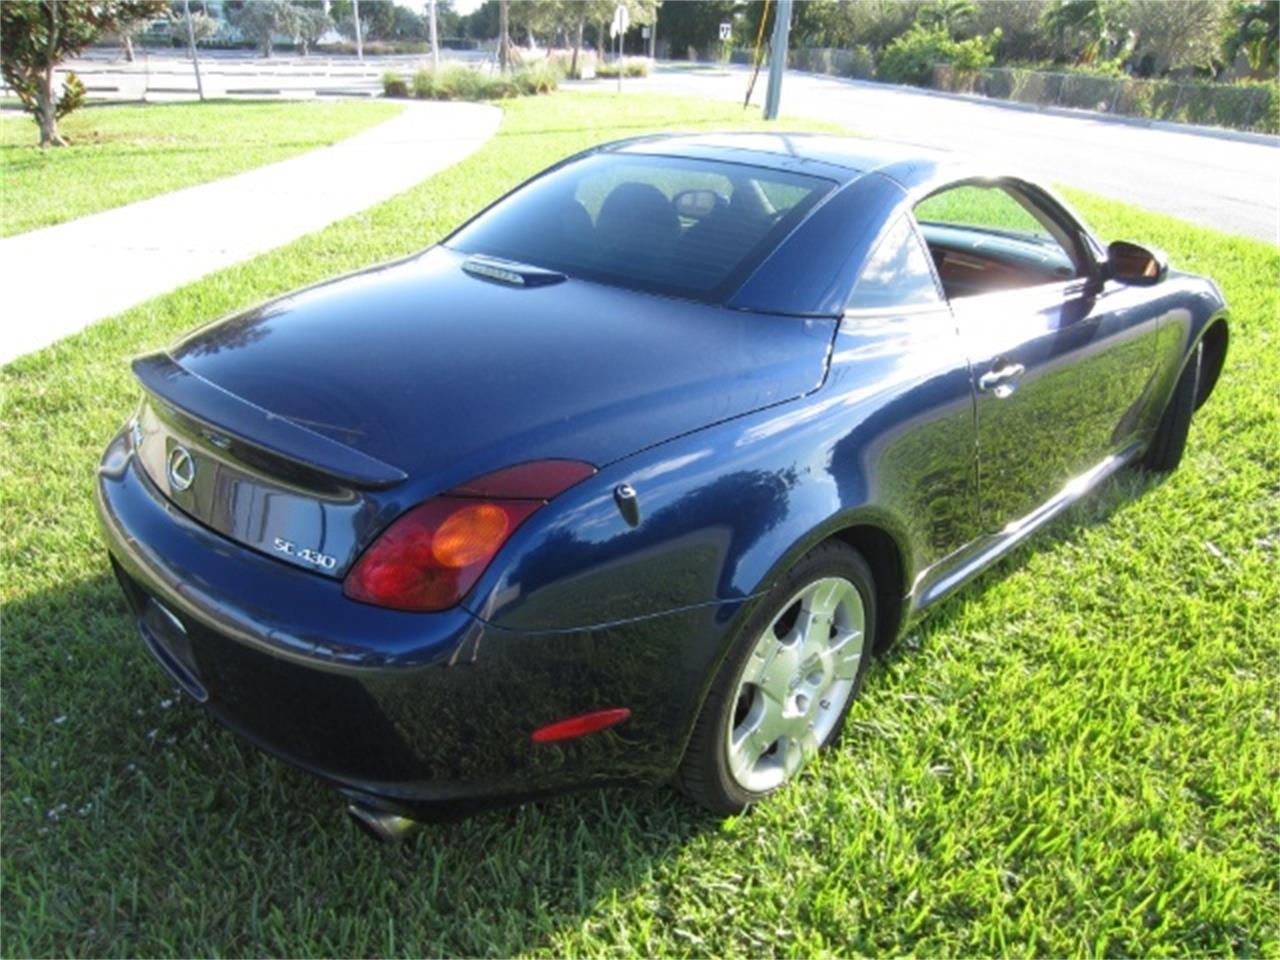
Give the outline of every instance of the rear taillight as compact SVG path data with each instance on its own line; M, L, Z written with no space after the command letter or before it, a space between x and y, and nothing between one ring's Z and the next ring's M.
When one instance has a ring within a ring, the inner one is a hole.
M574 461L554 460L523 464L481 477L411 509L390 525L360 558L344 580L344 593L354 600L400 610L424 612L445 610L457 604L468 592L513 532L548 500L596 471L591 465Z

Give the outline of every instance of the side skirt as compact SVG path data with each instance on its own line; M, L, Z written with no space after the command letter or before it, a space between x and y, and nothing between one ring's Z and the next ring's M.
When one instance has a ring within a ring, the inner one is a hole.
M1008 524L997 533L982 537L929 567L918 576L906 598L907 622L915 621L932 605L950 594L1088 494L1110 477L1142 454L1142 443L1135 443L1068 482L1057 494L1031 513Z

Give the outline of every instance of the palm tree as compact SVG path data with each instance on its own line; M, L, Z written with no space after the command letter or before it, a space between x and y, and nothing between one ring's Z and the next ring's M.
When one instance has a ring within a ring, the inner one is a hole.
M1229 31L1224 39L1223 50L1229 63L1235 61L1242 49L1250 69L1256 77L1275 76L1278 55L1280 51L1280 5L1273 0L1263 0L1259 2L1247 2L1243 0L1234 0L1228 12Z
M937 2L921 11L917 20L925 27L944 29L948 35L954 36L957 29L974 15L976 9L972 0L937 0Z
M1058 4L1046 11L1044 25L1053 36L1059 49L1065 53L1074 50L1078 51L1075 62L1090 63L1104 53L1110 39L1109 3L1105 0L1061 0Z

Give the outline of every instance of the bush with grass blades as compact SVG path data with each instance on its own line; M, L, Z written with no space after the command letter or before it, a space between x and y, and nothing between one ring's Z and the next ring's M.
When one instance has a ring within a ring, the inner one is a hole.
M550 93L557 89L561 74L549 63L544 61L507 74L489 75L461 64L446 64L439 69L425 68L414 74L411 84L407 84L399 75L389 71L383 77L384 94L390 97L412 96L419 99L448 100L489 100Z
M600 64L596 69L596 77L603 79L614 79L620 76L627 78L646 77L649 73L649 60L642 58L626 58L622 60Z
M409 87L403 77L393 71L385 71L382 77L384 96L395 98L405 98L409 96Z

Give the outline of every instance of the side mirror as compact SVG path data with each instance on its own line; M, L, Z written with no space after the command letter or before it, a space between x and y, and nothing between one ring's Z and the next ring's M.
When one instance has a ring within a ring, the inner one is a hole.
M1116 241L1109 245L1107 251L1107 272L1109 277L1123 283L1143 286L1154 285L1164 280L1168 271L1168 259L1166 254L1160 250L1125 241Z
M719 194L712 190L702 189L689 189L676 194L673 201L678 216L690 219L701 219L711 214L723 200Z

